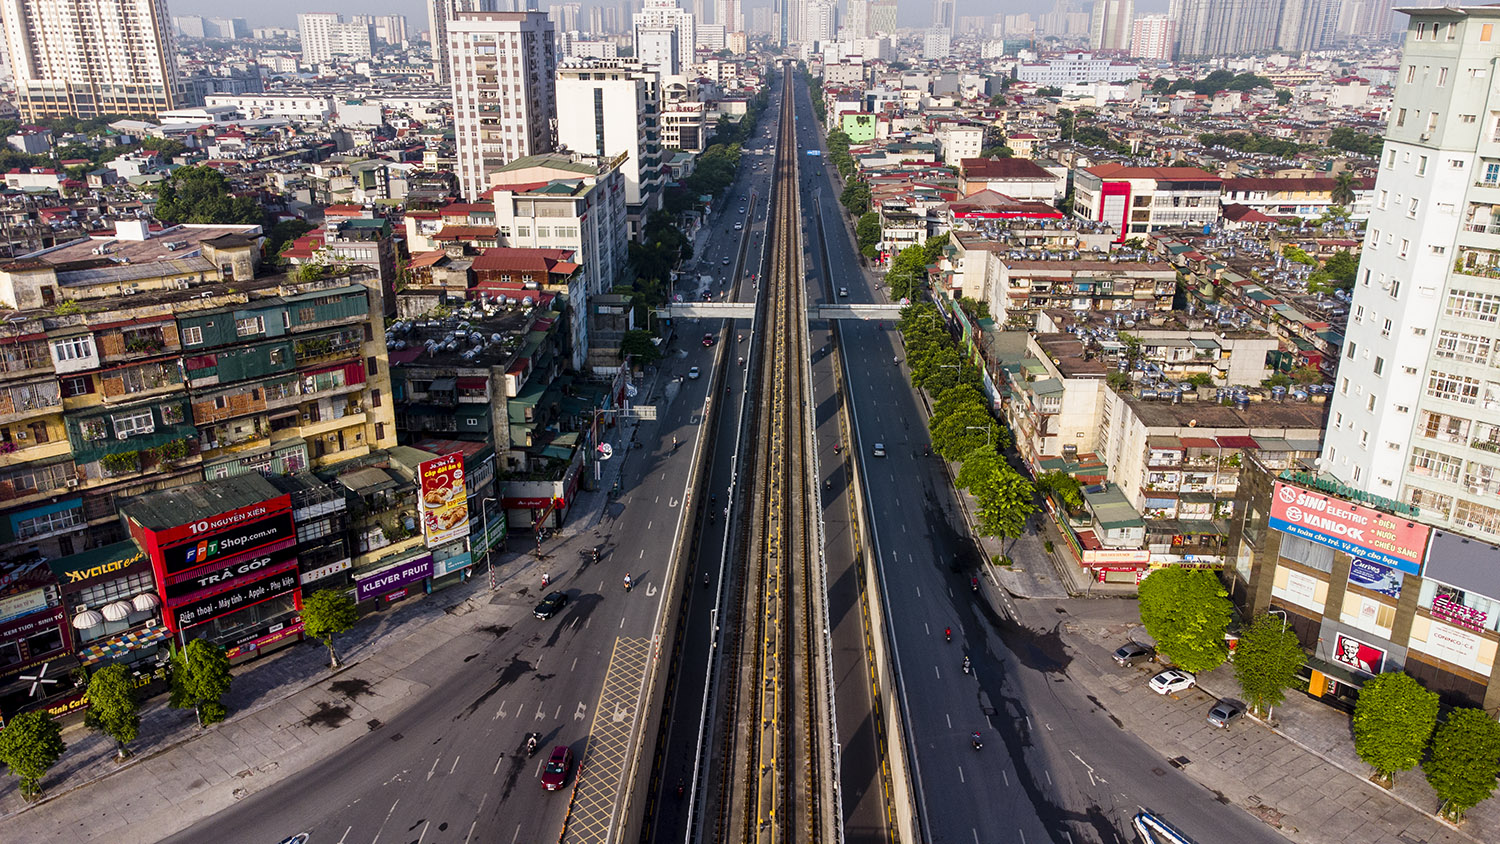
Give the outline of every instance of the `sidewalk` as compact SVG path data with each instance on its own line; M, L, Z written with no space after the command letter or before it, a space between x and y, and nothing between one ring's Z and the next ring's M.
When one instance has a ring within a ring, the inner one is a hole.
M337 752L370 728L368 723L390 718L404 709L423 684L399 676L448 641L489 625L501 624L538 593L541 564L531 552L528 536L522 551L496 554L497 588L492 592L481 563L470 582L406 601L367 617L336 640L343 668L330 672L326 647L311 639L233 668L233 685L224 700L230 715L225 722L200 730L193 711L170 709L164 692L142 703L140 738L131 744L132 756L123 763L116 763L114 742L76 722L63 727L66 752L44 779L45 798L30 805L20 797L17 777L0 775L0 819L7 841L108 841L112 844L154 841L176 830L131 825L155 812L169 810L183 828L244 796ZM625 459L606 462L599 492L582 492L568 524L549 539L543 549L553 577L561 579L582 560L581 552L599 542L598 526L610 513L608 489L624 469ZM616 428L616 442L633 440L639 421Z
M1161 666L1151 663L1123 670L1110 661L1113 649L1132 637L1145 638L1135 615L1134 601L1070 601L1066 605L1070 620L1064 623L1064 637L1077 655L1066 673L1097 697L1101 708L1207 788L1255 815L1294 841L1309 844L1407 844L1418 842L1491 843L1500 827L1500 799L1493 797L1468 812L1459 830L1435 818L1439 803L1419 768L1397 774L1397 786L1389 791L1368 781L1372 770L1355 754L1349 718L1340 711L1292 690L1269 724L1247 717L1227 731L1211 727L1205 720L1208 707L1218 698L1239 700L1231 664L1199 676L1199 687L1174 699L1153 694L1144 681Z

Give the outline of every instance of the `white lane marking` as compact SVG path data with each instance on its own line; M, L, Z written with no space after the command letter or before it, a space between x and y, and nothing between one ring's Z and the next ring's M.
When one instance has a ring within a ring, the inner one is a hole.
M623 629L625 623L625 619L623 618L622 618L619 626L621 630L622 629Z
M576 656L570 667L570 673L576 672L576 667L578 659Z
M962 766L958 766L958 772L961 783L966 783L966 780Z
M468 844L472 840L473 834L477 826L477 818L471 823L471 827L464 839L464 844Z
M1049 786L1053 784L1050 777L1050 773L1044 770L1044 775L1046 778Z
M513 843L518 840L521 827L518 823L515 834L513 834L512 841Z
M952 729L951 715L945 713L945 718L948 728Z
M575 710L574 720L583 720L586 716L586 704L579 702Z
M450 776L455 772L458 763L461 758L461 754L454 757L453 765L450 768Z
M919 585L916 589L917 597L920 598L921 596L921 590Z
M1002 768L1002 776L1005 786L1009 787L1008 775Z
M353 825L349 826L336 844L345 844L350 831L352 831L352 826Z
M396 807L399 803L399 797L392 805L388 811L387 815L378 829L375 836L372 840L372 844L376 844L379 840L381 834L385 826L389 821L394 812Z
M506 706L507 701L503 700L500 703L493 720L499 720L497 719L508 717Z
M427 774L426 779L428 782L433 777L438 764L441 757L435 758L435 759L432 767Z
M1028 730L1033 729L1032 723L1028 714L1025 718L1027 724Z
M937 665L933 665L934 669L935 675L938 679L941 679L940 671Z
M421 844L421 843L425 837L425 834L430 825L430 820L429 822L424 823L422 831L419 835L416 844Z
M558 705L554 713L553 720L557 720L560 716L561 710L561 705Z
M498 775L498 771L505 758L503 754L498 757L494 767L492 771L492 776Z
M654 521L648 521L646 528L648 531L652 528Z
M546 717L541 703L539 702L534 718L534 720L545 720Z
M644 553L644 549L641 549L638 554L638 559L643 559Z

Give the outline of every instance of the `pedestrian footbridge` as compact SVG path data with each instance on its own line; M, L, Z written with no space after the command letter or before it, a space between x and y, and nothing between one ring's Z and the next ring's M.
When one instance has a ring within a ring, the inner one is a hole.
M681 302L656 310L656 315L661 318L682 319L752 319L756 316L754 303L724 302ZM809 308L809 320L898 320L903 306L891 304L847 304L843 305L820 305Z

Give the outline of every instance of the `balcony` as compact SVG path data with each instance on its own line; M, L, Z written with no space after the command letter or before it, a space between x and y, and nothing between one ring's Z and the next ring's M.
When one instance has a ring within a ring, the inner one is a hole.
M298 434L306 439L356 425L363 425L366 420L366 414L362 411L355 413L347 413L342 416L338 417L306 422L298 429Z

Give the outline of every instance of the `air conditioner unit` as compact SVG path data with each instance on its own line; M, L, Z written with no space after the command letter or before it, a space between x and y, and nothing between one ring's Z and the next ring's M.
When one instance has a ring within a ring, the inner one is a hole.
M115 435L117 440L126 440L129 436L129 431L118 431Z
M72 489L78 487L80 483L79 479L75 478L68 478L65 483L66 488Z
M74 609L74 613L75 615L79 614L88 610L89 608L87 604L82 604L80 605L76 605Z
M21 440L26 440L28 437L28 433L23 430L17 430L15 433L16 439Z

